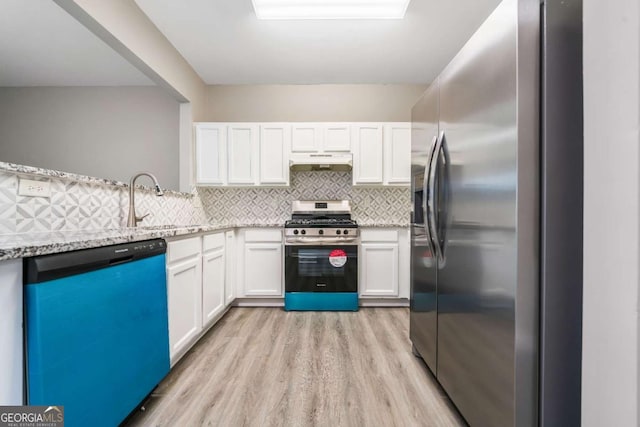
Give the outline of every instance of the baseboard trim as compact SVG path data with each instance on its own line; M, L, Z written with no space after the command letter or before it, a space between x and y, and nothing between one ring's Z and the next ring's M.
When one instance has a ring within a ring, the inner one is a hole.
M235 307L284 307L284 298L236 298L232 304ZM359 307L409 307L409 300L405 298L359 298Z
M394 299L388 298L360 298L359 303L360 307L408 307L410 306L409 300L405 298L398 298Z
M232 305L235 307L284 307L284 298L236 298Z

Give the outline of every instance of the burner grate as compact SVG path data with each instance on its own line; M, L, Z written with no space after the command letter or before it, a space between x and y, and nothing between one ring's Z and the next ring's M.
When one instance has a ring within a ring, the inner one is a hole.
M314 219L293 219L285 221L285 226L323 226L332 227L357 226L356 221L349 219L322 218L321 218Z

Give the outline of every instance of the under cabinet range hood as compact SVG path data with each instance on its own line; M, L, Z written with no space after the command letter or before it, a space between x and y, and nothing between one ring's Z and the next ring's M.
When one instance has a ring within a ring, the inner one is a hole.
M334 154L330 153L295 153L290 156L290 170L301 171L352 171L352 155L349 153Z

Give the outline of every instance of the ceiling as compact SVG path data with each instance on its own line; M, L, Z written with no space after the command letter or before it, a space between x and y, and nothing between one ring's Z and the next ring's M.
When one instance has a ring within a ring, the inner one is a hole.
M360 84L403 83L424 84L432 81L497 5L500 0L411 0L404 20L317 20L289 21L257 20L250 0L134 0L186 59L207 84L307 84L340 83Z
M106 86L151 85L155 84L51 0L2 0L0 19L0 86Z

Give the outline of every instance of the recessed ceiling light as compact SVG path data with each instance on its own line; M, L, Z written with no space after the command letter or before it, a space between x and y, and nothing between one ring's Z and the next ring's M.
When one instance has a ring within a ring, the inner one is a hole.
M300 19L403 19L410 0L252 0L257 19L289 20Z

